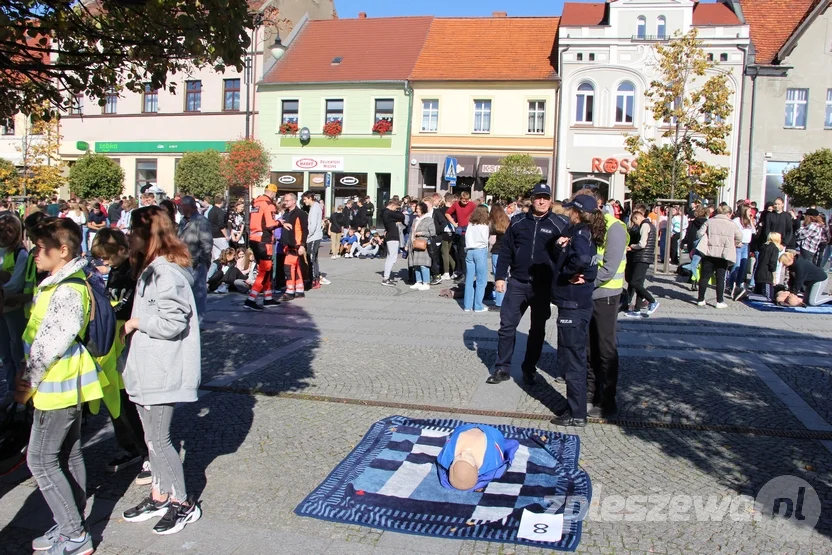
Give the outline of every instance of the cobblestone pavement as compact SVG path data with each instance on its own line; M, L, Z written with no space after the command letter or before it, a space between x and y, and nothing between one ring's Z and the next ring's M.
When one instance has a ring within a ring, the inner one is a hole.
M429 292L379 286L381 260L323 260L321 265L333 284L271 311L255 314L241 311L243 296L212 297L203 338L203 382L211 389L197 402L177 409L172 436L183 455L189 492L202 497L204 519L172 537L151 535L152 522L131 525L120 518L120 512L140 501L147 491L132 484L133 474L108 474L104 464L118 452L105 416L91 417L85 426L90 521L99 554L145 555L176 553L237 554L537 554L545 551L527 546L418 537L297 517L292 510L347 455L375 420L395 414L506 423L552 430L548 415L563 404L564 386L554 381L556 326L550 320L538 385L530 389L511 382L492 387L483 383L496 358L497 313L464 314L456 301L438 297L439 287ZM832 318L826 316L764 313L733 303L727 310L699 309L690 303L690 292L662 277L651 286L663 305L651 319L620 320L621 378L619 384L620 421L569 431L581 435L581 464L593 481L593 502L578 551L582 553L827 553L832 552L832 442L812 438L832 439L830 391ZM809 482L822 503L821 524L809 535L774 533L769 521L752 521L746 505L730 505L741 495L755 496L768 480L788 474ZM22 470L0 480L0 553L27 553L30 540L49 528L49 514L32 479ZM668 518L667 498L696 495L684 521ZM520 326L514 372L519 372L529 317Z

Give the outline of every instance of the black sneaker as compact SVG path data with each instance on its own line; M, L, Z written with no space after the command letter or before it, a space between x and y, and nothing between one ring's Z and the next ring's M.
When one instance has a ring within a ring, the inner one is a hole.
M158 523L154 526L153 531L155 534L164 535L173 534L182 530L188 524L198 520L202 517L202 512L197 502L191 501L189 505L185 505L174 502L170 504L167 511Z
M294 298L297 299L304 299L305 297L305 293L296 293Z
M111 472L115 473L128 467L141 463L143 459L142 455L126 453L125 454L110 461L107 465L107 469Z
M264 309L264 308L256 303L257 302L250 299L247 299L244 304L244 309L259 311L265 310Z
M155 517L166 515L172 505L169 498L162 502L153 501L152 497L148 496L140 504L133 508L127 510L123 512L123 519L129 522L143 522Z
M386 286L395 287L395 284L392 279L388 279L384 280L384 278L381 283L382 285Z
M280 302L288 302L294 300L295 296L294 294L285 294L280 297Z
M736 295L733 300L736 301L740 301L745 298L748 294L748 289L744 287L742 288L740 288L740 289Z
M276 300L272 299L268 299L264 301L263 306L264 308L268 308L280 306L280 302Z
M436 276L430 281L430 285L440 285L442 282L441 276Z

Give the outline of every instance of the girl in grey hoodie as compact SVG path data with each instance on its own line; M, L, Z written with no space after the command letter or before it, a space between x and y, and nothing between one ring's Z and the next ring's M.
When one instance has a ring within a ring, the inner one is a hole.
M126 392L138 408L148 448L152 477L151 494L137 506L124 512L124 519L133 522L145 521L157 516L162 517L153 529L156 534L173 534L201 517L201 509L196 501L187 497L180 455L170 442L170 426L176 403L196 401L201 374L200 334L192 287L193 283L191 259L187 246L179 239L171 221L164 209L149 205L133 212L130 242L131 262L138 279L131 319L124 324L124 334L131 338L123 376Z

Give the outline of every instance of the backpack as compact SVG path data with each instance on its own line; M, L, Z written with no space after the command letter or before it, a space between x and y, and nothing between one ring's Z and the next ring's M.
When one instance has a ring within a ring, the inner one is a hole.
M92 287L86 279L74 278L68 278L61 283L72 283L86 286L91 298L91 308L89 322L84 337L79 338L92 356L96 358L106 356L111 350L113 346L117 329L115 312L110 302L109 296L104 292Z

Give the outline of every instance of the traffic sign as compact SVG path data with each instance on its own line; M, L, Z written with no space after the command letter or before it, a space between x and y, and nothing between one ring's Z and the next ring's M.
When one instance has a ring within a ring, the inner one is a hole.
M457 177L457 159L453 157L446 157L445 167L444 174L444 179L455 186Z

